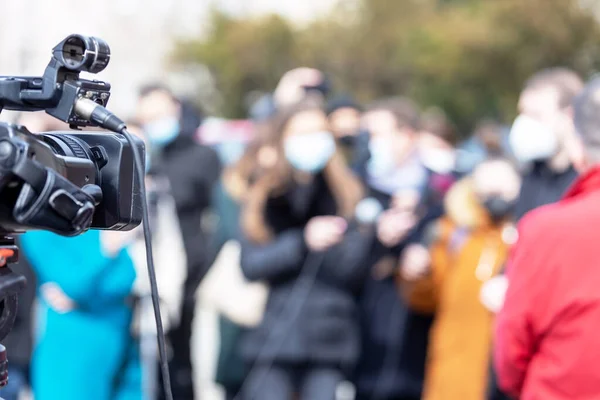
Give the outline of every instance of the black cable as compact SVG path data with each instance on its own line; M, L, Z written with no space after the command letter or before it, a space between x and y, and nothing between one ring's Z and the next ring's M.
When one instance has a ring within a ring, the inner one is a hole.
M160 359L160 364L165 395L165 400L173 400L167 357L166 347L160 307L159 297L152 250L152 246L148 207L146 198L145 179L145 168L133 138L126 128L122 127L120 132L126 139L133 151L135 163L135 168L137 169L138 183L140 187L140 195L142 203L143 221L143 229L145 242L147 265L149 276L152 302L157 330L157 336Z
M140 195L142 203L142 220L146 252L147 265L149 276L151 292L151 296L157 330L157 337L159 350L161 370L165 395L165 400L173 400L167 357L166 347L161 315L160 310L160 304L153 257L151 236L148 206L146 198L145 179L145 167L140 154L133 138L127 130L126 124L113 113L101 105L96 103L88 98L80 97L75 102L73 106L75 113L80 117L92 122L98 126L123 135L131 147L134 157L140 191Z
M275 360L276 355L280 350L284 343L288 332L294 327L292 325L299 316L305 303L308 298L316 280L319 271L324 259L324 253L309 253L303 265L300 273L293 287L286 303L275 320L280 320L288 316L286 326L278 330L271 330L268 335L252 365L243 383L234 400L240 400L240 396L245 400L254 400L259 389L259 385L263 383ZM258 361L264 359L268 360L265 362L261 361L261 364L266 364L267 368L265 368L261 378L256 380L250 378L257 374ZM250 382L258 382L249 398L244 397L244 393ZM279 338L279 341L275 344L273 354L267 358L267 350L269 352L270 342Z

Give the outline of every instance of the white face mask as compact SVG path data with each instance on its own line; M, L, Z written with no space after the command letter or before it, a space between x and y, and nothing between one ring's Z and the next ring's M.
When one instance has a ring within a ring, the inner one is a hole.
M450 173L454 170L456 161L455 151L438 148L432 148L430 149L425 149L421 150L420 155L422 161L425 166L432 171L439 174L446 174Z
M509 139L510 145L516 158L522 162L528 162L549 159L557 153L559 146L558 139L555 133L549 128L535 119L525 115L519 115L515 120L511 129Z

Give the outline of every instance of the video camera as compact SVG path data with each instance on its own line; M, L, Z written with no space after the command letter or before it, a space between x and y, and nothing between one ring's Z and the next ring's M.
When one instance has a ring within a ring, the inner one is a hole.
M110 47L102 39L71 34L54 48L52 58L42 77L0 77L0 110L43 111L67 124L78 132L31 133L23 126L0 122L0 253L10 264L18 261L18 251L14 239L15 234L38 229L49 230L62 235L75 236L89 229L130 230L142 222L142 200L139 174L144 172L136 168L133 145L138 148L138 154L144 154L143 142L138 139L131 143L118 133L93 131L84 132L79 129L88 126L102 126L118 132L126 126L105 108L110 96L110 86L107 82L80 79L80 72L98 73L106 68L110 59ZM6 266L0 269L0 340L4 339L12 328L17 310L17 295L25 286L25 278L15 274ZM4 347L0 346L0 388L7 382L6 356Z

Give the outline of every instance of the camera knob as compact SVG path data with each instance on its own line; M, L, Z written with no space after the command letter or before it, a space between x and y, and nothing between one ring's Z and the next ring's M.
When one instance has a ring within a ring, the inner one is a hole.
M11 167L14 162L15 146L7 140L2 140L4 141L0 141L0 163L4 164L7 167Z

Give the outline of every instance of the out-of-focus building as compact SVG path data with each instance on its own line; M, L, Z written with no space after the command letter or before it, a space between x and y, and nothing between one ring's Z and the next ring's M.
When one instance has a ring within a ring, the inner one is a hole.
M277 12L299 23L307 21L333 4L334 0L308 0L290 2L278 0L105 0L101 1L83 0L0 0L0 75L41 75L50 58L52 47L69 34L76 33L98 36L109 42L112 53L110 65L98 78L110 82L113 86L110 107L125 116L132 111L137 89L146 82L160 80L176 85L175 90L192 92L208 78L202 69L175 71L180 79L172 79L173 71L169 66L169 55L175 39L201 36L205 30L211 8L216 7L240 16Z

